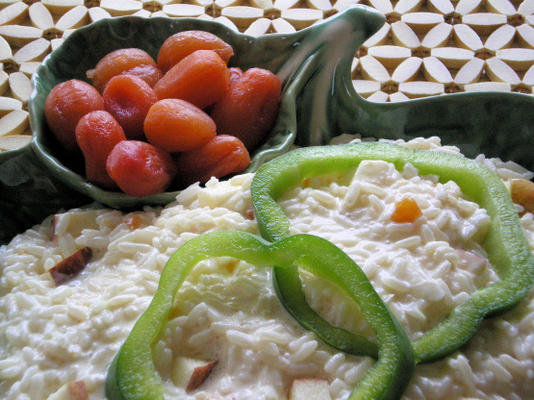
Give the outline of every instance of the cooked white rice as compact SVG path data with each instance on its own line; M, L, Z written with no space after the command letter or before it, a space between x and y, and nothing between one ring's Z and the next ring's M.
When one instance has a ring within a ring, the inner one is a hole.
M188 239L205 232L230 228L258 234L248 190L253 175L247 173L222 183L213 179L203 188L193 185L178 196L177 201L160 210L152 208L128 214L106 209L75 209L55 216L55 238L50 237L52 218L14 238L9 245L0 247L0 392L5 400L45 399L67 382L84 380L92 399L103 399L107 367L136 320L150 302L166 259ZM484 209L464 198L455 182L440 184L434 176L420 176L411 165L399 172L386 162L367 161L348 174L314 178L287 192L280 202L292 222L292 232L317 234L337 244L362 267L369 279L413 339L420 336L475 290L499 279L487 263L480 242L490 221ZM293 378L316 377L328 380L332 399L345 399L373 362L370 358L349 356L329 348L297 324L281 307L271 285L271 271L228 258L205 261L197 266L177 296L176 305L163 337L154 347L156 365L165 382L167 398L214 399L284 399ZM458 352L438 362L418 366L403 399L530 399L534 392L534 300L533 292L514 309L501 316L485 321L473 339ZM313 307L332 323L371 337L373 333L350 304L330 283L304 274L306 294ZM198 390L188 394L170 380L173 359L181 355L219 361L212 374ZM47 270L82 246L89 246L96 252L90 265L76 278L56 288ZM390 222L395 202L407 196L416 201L424 215L413 223L397 224ZM505 181L514 178L531 178L533 174L512 163L504 163L479 156L478 161L494 169ZM412 148L459 152L455 147L441 147L437 138L398 142ZM534 217L526 212L520 222L534 251Z

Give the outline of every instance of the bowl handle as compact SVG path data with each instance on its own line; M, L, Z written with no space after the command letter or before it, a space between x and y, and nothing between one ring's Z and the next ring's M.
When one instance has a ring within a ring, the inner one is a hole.
M356 93L352 83L351 68L355 53L368 37L378 30L384 21L384 17L375 10L364 6L356 6L330 18L323 23L316 25L295 34L300 37L295 52L282 66L276 74L287 81L290 88L293 80L301 80L299 91L294 100L297 105L297 123L296 144L303 146L326 144L333 137L343 133L357 133L365 137L408 140L420 136L440 136L443 144L459 146L463 153L470 157L480 154L514 161L534 171L534 96L520 93L486 92L456 93L394 103L378 103L367 101Z
M379 103L367 101L355 92L352 82L351 71L352 56L363 42L360 36L362 32L371 32L379 27L380 18L370 10L356 8L345 14L340 14L340 19L350 22L354 28L342 30L334 25L329 28L337 31L330 37L322 38L328 45L320 50L320 59L300 97L303 101L299 103L299 133L296 141L303 145L315 145L327 143L330 138L341 133L358 133L365 137L408 140L417 137L440 136L443 144L458 146L466 156L473 157L480 154L514 161L534 171L534 95L509 92L477 92L449 94L394 103ZM305 130L311 134L305 135Z
M329 139L343 132L339 130L337 113L353 107L352 96L356 94L348 90L352 87L351 68L356 52L365 41L380 29L386 18L375 9L361 5L356 5L337 14L320 23L282 38L280 35L267 35L258 39L257 49L276 47L278 56L270 62L270 67L284 83L284 89L279 116L267 142L261 147L253 159L249 170L254 171L261 164L277 155L286 151L294 144L304 146L328 144ZM251 53L248 57L261 58L261 54ZM246 64L250 61L246 59L241 61Z

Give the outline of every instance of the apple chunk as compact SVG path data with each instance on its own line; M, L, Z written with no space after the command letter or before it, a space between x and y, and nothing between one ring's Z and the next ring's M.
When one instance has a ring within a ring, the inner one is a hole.
M178 357L174 360L172 372L172 378L175 385L180 387L184 387L187 391L191 391L199 387L205 380L211 372L213 368L217 363L217 361L209 361L183 357Z
M289 393L289 400L331 400L328 381L323 379L307 378L309 379L295 379L292 383Z
M88 400L88 393L86 389L85 383L82 381L74 381L64 385L56 392L49 396L47 400Z
M71 279L85 268L85 267L89 262L92 256L92 249L89 247L83 247L57 264L52 268L49 271L53 279L57 286Z

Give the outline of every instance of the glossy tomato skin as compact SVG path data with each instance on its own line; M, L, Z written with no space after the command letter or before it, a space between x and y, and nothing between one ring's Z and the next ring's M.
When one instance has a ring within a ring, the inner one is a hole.
M248 152L243 143L237 137L226 135L217 135L203 146L188 152L181 153L177 155L177 179L182 187L187 186L195 182L205 183L212 177L220 178L230 174L242 172L250 165L250 157Z
M240 77L234 78L231 83L228 91L219 102L214 105L211 114L217 126L218 134L232 135L238 137L245 145L248 150L252 151L260 144L271 129L277 116L281 90L281 83L278 77L270 71L259 68L251 68L243 73Z
M192 104L180 99L163 99L154 104L150 109L144 122L144 126L145 134L149 142L169 152L175 152L188 151L203 145L213 138L216 134L216 127L211 117L202 110Z
M217 36L209 32L192 30L177 33L167 38L161 47L158 53L157 60L158 65L162 71L166 72L184 58L197 50L210 50L214 51L227 63L234 53L232 47Z
M183 59L174 66L159 80L154 89L159 99L174 98L181 99L189 102L202 109L208 107L221 99L229 88L230 74L225 62L213 51L209 50L197 50Z
M141 139L144 135L143 127L145 118L151 106L157 101L157 97L154 91L145 81L138 77L133 75L117 75L110 79L103 93L104 104L106 109L114 116L123 128L128 139Z
M106 85L111 78L124 72L143 65L150 65L157 68L156 61L144 50L136 48L123 48L111 52L104 56L97 64L94 69L88 71L87 74L95 87L99 92L103 91Z
M236 81L240 79L243 74L243 71L238 67L231 67L229 68L230 78L230 84L232 84Z
M109 154L117 143L126 139L123 129L111 114L106 111L100 110L91 112L83 116L78 123L76 129L76 140L84 156L86 178L91 182L106 188L112 188L116 187L115 183L108 174L106 170L106 160Z
M170 155L163 150L145 142L133 140L125 140L117 144L113 149L109 155L106 162L106 170L110 176L116 183L123 192L131 196L139 197L161 193L167 189L174 177L176 168Z
M155 85L163 75L162 71L156 66L149 64L141 64L143 65L138 65L131 68L120 73L120 75L132 75L137 76L145 81L152 89Z
M45 102L45 116L48 126L61 145L68 150L73 151L79 150L76 140L75 130L79 120L89 112L97 110L104 110L104 104L103 99L99 92L93 87L87 83L76 79L72 79L58 84L50 92Z

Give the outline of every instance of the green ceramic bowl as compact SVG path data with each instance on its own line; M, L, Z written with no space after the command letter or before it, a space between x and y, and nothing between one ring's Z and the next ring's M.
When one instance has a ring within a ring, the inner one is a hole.
M295 139L295 102L300 87L296 84L307 77L295 77L302 64L321 42L317 37L322 35L334 25L355 26L360 32L357 43L346 49L347 56L353 57L358 46L382 25L384 17L369 8L355 8L311 29L290 35L271 35L255 38L238 33L217 22L192 19L126 17L102 20L76 31L56 50L47 57L34 76L34 91L30 100L30 115L32 129L35 137L32 146L39 159L53 176L76 191L106 205L113 207L133 207L146 204L165 204L175 199L178 191L170 191L140 198L127 195L121 192L105 190L87 181L83 174L83 159L68 154L59 144L46 125L44 114L44 103L49 92L56 84L72 78L87 80L86 71L94 67L102 57L115 49L133 47L144 49L155 58L163 41L176 32L187 30L202 30L212 32L233 46L235 55L230 61L230 65L245 69L255 66L269 69L278 74L285 84L281 107L281 118L265 144L252 155L252 162L249 170L253 171L264 161L286 151ZM311 47L304 52L295 49L312 43Z

